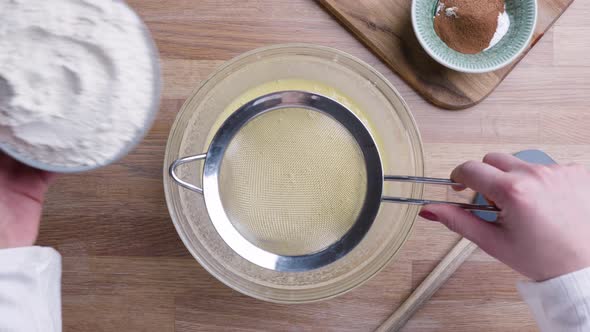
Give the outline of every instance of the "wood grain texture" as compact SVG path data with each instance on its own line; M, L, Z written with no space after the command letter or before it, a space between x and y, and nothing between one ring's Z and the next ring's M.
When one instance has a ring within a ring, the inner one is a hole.
M477 248L477 245L463 237L441 261L424 280L396 310L375 332L396 332L401 330L414 315L438 290L454 273Z
M312 42L341 49L370 63L388 78L406 100L415 117L424 141L426 172L428 176L445 177L459 163L469 159L481 159L487 151L513 152L528 148L542 148L560 162L577 161L590 167L590 115L587 104L590 93L590 64L583 50L590 26L590 1L577 1L495 91L485 101L466 111L452 112L441 110L429 104L358 41L313 0L130 0L131 4L144 19L153 33L161 53L164 76L163 102L155 124L147 137L133 153L116 164L94 172L60 177L48 195L39 241L40 245L53 246L63 254L63 314L65 331L307 331L371 331L378 327L429 273L459 239L439 224L418 220L410 238L394 261L360 288L335 299L309 305L284 306L260 302L234 292L209 275L189 254L178 237L167 212L162 185L164 148L170 127L185 98L221 63L250 49L275 43ZM536 331L535 323L514 287L519 275L478 250L408 323L403 331ZM429 186L425 196L435 199L469 199L448 189Z
M423 50L413 32L411 18L411 0L319 0L323 5L411 86L420 94L434 104L447 109L462 109L473 106L487 97L503 80L520 60L539 40L574 0L538 0L538 21L531 44L520 57L507 67L486 74L471 74L461 73L448 69L437 63Z

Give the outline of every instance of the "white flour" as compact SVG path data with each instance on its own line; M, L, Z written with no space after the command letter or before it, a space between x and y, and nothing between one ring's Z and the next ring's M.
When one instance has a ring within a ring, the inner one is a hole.
M104 0L99 1L67 0L0 0L0 142L28 159L59 167L78 167L102 165L116 158L142 130L149 119L154 93L154 73L150 56L151 50L141 23L137 16L120 1Z
M508 14L505 9L504 11L499 14L498 17L498 23L495 34L494 35L491 41L489 46L484 51L489 49L496 45L506 34L508 32L510 25L510 19Z

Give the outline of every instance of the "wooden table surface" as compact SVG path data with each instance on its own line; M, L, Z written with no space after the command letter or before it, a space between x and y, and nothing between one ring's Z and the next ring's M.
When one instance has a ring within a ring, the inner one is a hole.
M179 239L167 212L162 185L162 165L166 140L173 121L185 98L221 63L251 49L271 44L291 42L310 42L338 48L361 58L374 66L392 81L408 103L421 130L426 152L426 171L429 176L446 177L455 165L468 159L479 159L488 151L512 152L527 148L543 148L561 162L576 161L590 166L590 113L586 102L590 93L590 1L576 1L572 6L513 72L486 101L466 111L444 111L429 105L389 70L315 2L311 0L130 0L131 6L137 10L152 31L161 53L164 80L163 101L156 123L146 139L133 153L117 164L91 173L61 177L48 196L39 244L56 247L63 256L63 315L65 331L165 331L294 330L370 331L386 318L459 239L439 225L419 219L411 237L396 260L363 286L339 298L315 304L289 306L266 303L246 297L226 287L211 276L192 258ZM518 275L486 255L478 251L407 325L405 331L536 331L530 314L515 290ZM439 199L457 199L453 193L441 188L429 188L426 196Z

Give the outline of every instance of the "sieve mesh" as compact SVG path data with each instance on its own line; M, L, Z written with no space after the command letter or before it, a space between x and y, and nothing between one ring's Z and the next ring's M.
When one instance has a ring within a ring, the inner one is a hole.
M324 113L301 108L290 108L266 112L256 117L242 127L229 144L223 158L219 174L219 189L222 203L226 213L235 228L249 241L260 248L278 255L291 256L310 254L323 250L344 236L354 224L363 206L367 188L367 173L362 152L354 137L342 124Z

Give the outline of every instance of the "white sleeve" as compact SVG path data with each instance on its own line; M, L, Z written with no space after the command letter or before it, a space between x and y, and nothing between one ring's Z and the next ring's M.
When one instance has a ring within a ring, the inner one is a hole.
M549 331L569 332L590 331L590 267L582 270L553 279L546 281L537 283L533 282L519 282L518 289L521 295L529 306L539 326L540 330L544 332Z
M0 331L18 332L23 331L30 332L58 332L62 330L61 321L61 257L58 252L51 248L35 247L22 247L24 248L4 249L0 250Z

